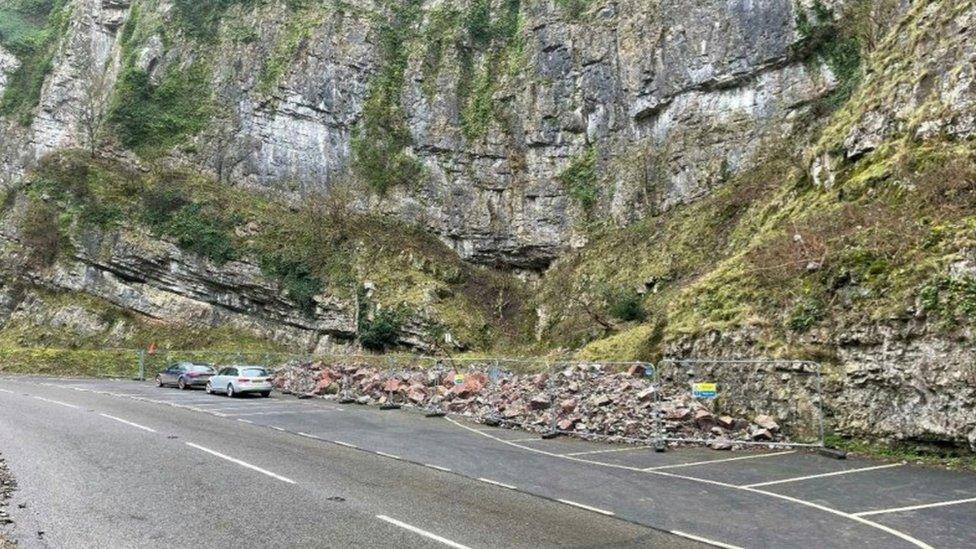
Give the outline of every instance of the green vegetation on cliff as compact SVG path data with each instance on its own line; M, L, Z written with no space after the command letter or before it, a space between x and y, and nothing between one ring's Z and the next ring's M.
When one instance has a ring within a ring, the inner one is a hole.
M14 117L23 126L29 125L32 121L44 81L53 68L53 58L59 41L67 28L70 12L69 2L65 0L1 0L0 5L0 44L17 57L20 65L10 76L0 100L0 116Z

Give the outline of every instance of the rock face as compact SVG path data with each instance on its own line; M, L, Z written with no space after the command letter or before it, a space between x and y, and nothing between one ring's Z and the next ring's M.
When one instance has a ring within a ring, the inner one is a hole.
M49 290L77 292L95 297L147 317L178 325L208 327L227 326L287 345L329 352L334 339L349 340L356 334L355 300L326 296L317 296L314 314L305 314L288 301L280 285L261 274L259 266L242 262L232 262L219 266L181 250L173 244L153 239L149 234L126 231L103 233L92 229L71 245L74 251L72 260L60 262L50 269L23 272L16 264L23 259L16 254L5 255L3 270L8 273L20 272L18 279ZM102 331L98 319L80 310L73 312L69 309L58 311L47 323L51 325L62 325L80 334ZM6 243L17 241L16 230L6 225L0 232L0 239Z
M702 195L754 160L765 140L785 136L810 102L832 90L832 77L824 67L794 58L796 8L791 0L710 0L706 2L629 0L603 3L579 18L548 2L522 3L515 39L520 45L509 73L486 73L502 45L474 47L458 22L434 60L430 35L439 15L450 12L441 2L422 1L422 15L404 46L421 52L408 55L399 97L401 115L410 135L409 153L423 163L426 174L412 188L394 188L384 200L361 198L361 205L425 222L462 256L476 262L541 270L570 246L580 244L579 223L593 216L626 222ZM228 115L199 144L195 163L206 163L223 177L252 186L290 191L326 188L349 173L355 133L364 115L364 106L387 59L380 46L391 8L377 0L350 11L333 6L296 14L279 5L225 15L226 27L252 26L258 39L245 41L221 39L215 54L213 85ZM76 0L70 28L45 84L35 120L17 151L7 152L16 168L0 176L7 180L48 151L85 144L78 125L81 96L91 83L90 67L108 67L103 85L112 86L120 61L120 28L133 9L168 22L175 16L167 3ZM167 42L155 35L137 44L138 66L155 78L202 46L179 34ZM592 148L597 155L596 203L588 213L556 178ZM494 106L477 131L463 131L472 79L484 74L499 81L487 98ZM298 20L305 21L307 33L290 52L276 81L261 77ZM503 13L502 2L491 2L493 18ZM449 8L461 14L468 1Z

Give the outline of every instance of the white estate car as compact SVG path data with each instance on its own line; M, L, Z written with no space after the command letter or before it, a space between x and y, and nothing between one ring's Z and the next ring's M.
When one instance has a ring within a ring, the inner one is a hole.
M207 394L223 393L230 397L237 396L246 393L259 393L263 397L269 397L272 391L271 374L267 369L259 366L231 366L220 369L218 373L211 377L206 387Z

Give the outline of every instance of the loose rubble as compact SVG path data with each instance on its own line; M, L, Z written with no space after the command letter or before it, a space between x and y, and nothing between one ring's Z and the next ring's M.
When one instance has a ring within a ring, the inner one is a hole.
M661 428L668 438L695 439L717 450L732 450L741 445L733 441L779 442L785 440L774 417L758 415L750 419L716 414L708 407L709 401L697 400L687 391L680 394L659 394L638 366L622 373L600 364L573 364L552 373L517 374L489 365L468 366L459 371L444 364L427 369L386 370L352 361L347 363L301 362L288 363L275 371L274 384L282 392L304 398L312 397L337 398L344 402L362 404L397 404L462 415L484 423L497 424L539 433L556 430L584 438L602 437L615 442L649 441Z

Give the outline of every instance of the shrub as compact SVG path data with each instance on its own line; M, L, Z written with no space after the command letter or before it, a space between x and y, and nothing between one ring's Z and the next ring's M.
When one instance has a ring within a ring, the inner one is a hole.
M19 229L21 240L27 252L29 265L37 267L47 267L53 265L61 250L63 237L60 229L59 218L60 213L57 207L50 203L32 198L19 221Z
M647 314L643 307L642 296L635 290L624 288L613 288L604 291L604 298L607 303L607 308L608 312L611 317L624 322L635 321L642 321L646 319Z
M209 214L198 204L188 204L175 213L169 223L166 233L176 239L178 245L182 248L209 258L219 264L235 259L237 255L229 236L229 228L219 220Z
M358 328L358 338L364 348L375 351L382 351L396 345L402 322L400 316L397 312L389 310L379 310L370 318L361 313Z
M268 275L278 278L281 282L289 299L293 301L304 312L309 315L314 314L316 305L314 298L322 291L324 285L321 279L313 275L309 267L301 261L289 259L276 254L262 256L260 263L263 271Z

